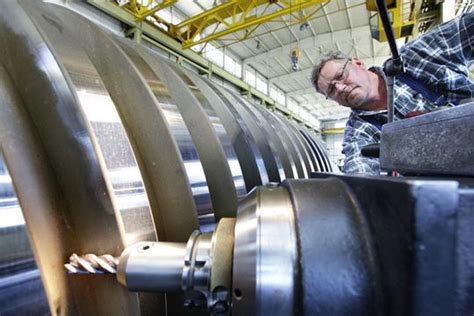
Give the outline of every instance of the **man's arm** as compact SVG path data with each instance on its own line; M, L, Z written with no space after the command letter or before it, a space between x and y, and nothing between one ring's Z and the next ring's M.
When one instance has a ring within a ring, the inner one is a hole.
M472 51L474 43L474 12L470 12L448 22L440 25L405 45L400 49L400 53L403 57L407 72L422 82L429 85L432 89L441 93L447 97L450 102L456 103L468 99L474 98L474 82L470 80L468 66L473 60L473 56Z
M381 135L380 131L370 123L351 117L346 126L344 135L342 152L345 156L343 171L345 173L360 174L379 175L380 171L380 167L378 159L372 158L366 158L361 155L361 148L370 144L379 143Z

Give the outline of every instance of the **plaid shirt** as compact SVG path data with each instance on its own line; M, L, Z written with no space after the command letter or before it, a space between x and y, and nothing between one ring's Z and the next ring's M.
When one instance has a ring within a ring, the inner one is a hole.
M413 41L403 46L400 50L400 54L403 58L406 71L414 77L428 86L446 97L449 103L457 104L461 101L474 98L474 82L469 77L469 65L473 62L472 49L474 45L474 12L461 15L455 19L440 25ZM346 125L343 141L343 148L342 153L346 156L343 171L347 173L361 173L377 175L381 172L378 159L361 157L361 148L366 145L380 142L381 134L377 122L386 122L387 111L374 112L370 111L353 110ZM403 119L407 113L415 111L431 111L435 109L435 105L407 85L395 78L394 89L394 120ZM374 67L370 69L385 78L381 67Z

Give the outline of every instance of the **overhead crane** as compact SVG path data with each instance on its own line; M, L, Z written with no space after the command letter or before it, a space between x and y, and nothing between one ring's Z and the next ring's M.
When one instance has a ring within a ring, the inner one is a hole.
M171 34L182 41L184 48L189 48L196 45L218 39L226 35L243 30L248 29L252 27L275 19L288 14L299 11L312 6L326 2L321 0L295 0L291 1L263 0L235 0L226 2L212 9L190 18L171 28ZM201 34L205 28L217 24L225 25L225 29L205 36L197 40L197 35ZM271 6L279 8L272 12ZM261 11L256 9L262 5Z
M144 1L130 0L118 1L118 5L135 16L137 21L143 21L146 17L150 16L163 9L169 7L177 2L177 0L165 0L161 1L147 0L146 4L143 4Z
M183 49L189 48L218 39L222 39L227 35L246 30L245 34L237 36L238 40L245 40L254 32L259 25L296 12L301 12L293 17L297 23L305 23L317 10L309 14L304 14L303 10L317 5L328 4L328 0L231 0L204 11L177 24L173 24L160 18L156 13L177 3L179 0L166 0L159 2L151 0L144 1L133 0L122 3L118 1L120 7L134 16L137 23L149 19L166 26L167 33L181 43ZM387 3L389 11L392 17L392 24L396 38L406 37L412 35L416 21L415 6L415 0L392 0ZM380 41L387 41L376 13L371 19L372 33L373 38ZM376 11L374 0L366 0L366 6L369 11ZM214 28L212 32L205 32L210 27Z
M141 4L134 0L121 6L125 10L132 14L135 18L137 22L143 21L149 17L166 26L169 35L180 41L183 49L190 48L196 45L219 39L229 34L244 30L247 30L246 34L240 39L242 40L248 37L255 29L251 28L289 14L303 10L312 6L329 2L326 0L234 0L228 1L187 19L175 25L168 22L156 15L158 11L175 4L178 0L170 0L164 1L158 4L151 0L145 5ZM303 14L297 14L294 19L301 23L305 22L311 14L307 15ZM216 29L223 26L224 28L210 34L204 34L203 31L210 26Z
M391 20L395 38L401 38L413 35L414 27L416 22L415 5L415 0L391 0L386 2L387 4L388 12ZM382 25L380 18L378 14L374 14L370 19L371 32L373 38L381 42L386 42L387 38ZM374 0L367 0L366 3L367 10L374 12L377 10Z

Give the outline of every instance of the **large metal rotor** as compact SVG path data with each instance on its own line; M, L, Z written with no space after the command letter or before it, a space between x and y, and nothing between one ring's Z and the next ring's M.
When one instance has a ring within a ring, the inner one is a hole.
M21 244L11 249L29 247L25 227L32 244L28 254L2 251L1 262L15 266L27 258L30 264L18 273L35 273L31 280L41 293L45 292L51 311L58 314L136 314L150 305L144 295L130 294L110 276L86 279L59 273L71 254L108 254L117 258L125 247L141 241L185 242L194 230L211 231L222 217L235 217L238 203L253 187L290 178L303 178L315 171L332 171L326 152L315 134L229 89L205 79L197 73L166 60L151 50L106 31L81 15L55 4L20 0L4 2L0 14L0 127L1 169L7 194L0 197L4 207L10 192L15 204L4 211L23 216L12 233ZM45 297L18 305L32 306ZM22 284L5 283L5 291ZM41 282L33 260L33 253L41 275ZM8 225L0 229L10 232ZM108 304L96 304L96 299Z

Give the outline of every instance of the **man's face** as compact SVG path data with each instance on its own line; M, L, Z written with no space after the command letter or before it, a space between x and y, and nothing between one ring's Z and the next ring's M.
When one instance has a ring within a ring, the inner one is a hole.
M349 60L333 60L326 62L320 72L320 77L318 83L319 89L329 98L344 106L354 109L363 109L369 99L370 94L373 88L369 79L369 74L362 61L356 58L353 58Z

